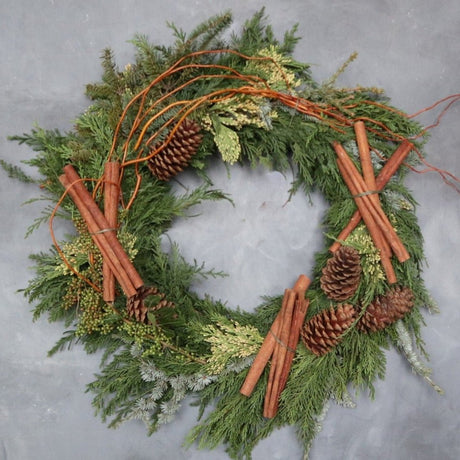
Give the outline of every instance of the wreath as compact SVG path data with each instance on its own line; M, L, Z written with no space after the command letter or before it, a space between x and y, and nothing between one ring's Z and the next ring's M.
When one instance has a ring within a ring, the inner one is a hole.
M331 400L348 407L354 405L351 390L366 390L373 396L375 380L385 376L385 350L393 345L406 357L413 369L441 393L430 377L421 332L424 321L420 309L437 310L420 276L424 261L422 235L415 216L415 202L403 181L408 171L425 162L421 150L427 132L410 116L391 106L381 90L374 88L336 88L336 79L354 58L355 54L328 80L320 84L312 79L309 66L292 58L297 39L295 27L278 40L260 11L226 42L222 37L231 25L231 13L212 17L188 34L172 25L176 41L171 47L153 45L144 35L134 36L135 62L120 71L110 50L103 51L101 82L87 85L86 92L92 103L77 119L73 130L67 133L35 127L30 133L10 138L33 148L38 154L26 162L39 170L41 198L52 202L29 228L29 232L49 221L53 245L48 253L32 254L36 274L23 293L34 306L34 318L47 314L50 321L63 321L67 330L51 351L50 355L79 341L89 354L102 349L101 371L89 385L97 413L113 427L133 418L144 421L150 434L173 419L185 398L192 394L200 408L200 420L186 440L208 449L224 443L231 458L249 457L256 443L282 425L293 425L307 453ZM316 255L311 279L303 274L292 274L292 285L278 296L265 297L254 313L229 309L224 303L208 296L200 297L190 288L196 278L223 275L200 264L187 262L165 233L177 219L203 200L232 200L227 194L215 188L207 174L207 163L220 157L231 173L233 164L262 165L281 172L294 171L291 193L320 191L330 206L323 220L324 249ZM55 237L53 227L56 218L71 221L76 230L62 241ZM181 192L179 173L185 169L200 178L201 186ZM1 162L11 175L26 182L38 182L18 168ZM446 172L438 171L453 187L458 179Z

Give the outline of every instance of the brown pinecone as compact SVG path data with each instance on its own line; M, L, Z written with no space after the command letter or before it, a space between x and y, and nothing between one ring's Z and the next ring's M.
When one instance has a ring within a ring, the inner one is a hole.
M403 317L406 313L410 311L413 306L413 293L411 289L407 287L400 287L398 286L393 288L384 295L376 297L367 308L364 314L360 319L357 325L358 329L363 332L376 331L383 329L390 324Z
M301 333L303 342L308 349L318 356L324 355L328 352L340 342L342 334L351 326L356 317L356 312L353 306L349 304L343 304L329 310L325 310L311 318L304 326Z
M140 322L147 323L147 313L150 311L154 311L166 307L174 308L174 303L165 299L165 294L159 292L159 290L155 287L141 287L136 294L128 299L127 304L127 311L129 316L133 317ZM149 296L154 296L158 298L158 302L153 306L147 306L145 303L145 299Z
M348 246L341 246L327 262L326 266L322 270L323 275L320 280L321 287L329 299L337 301L343 301L351 297L356 291L360 282L361 272L360 256L357 250Z
M197 151L202 139L201 128L197 123L189 119L185 119L178 128L170 141L163 150L148 161L148 166L152 173L161 180L166 181L180 172L187 166L191 158ZM154 148L158 148L158 144Z

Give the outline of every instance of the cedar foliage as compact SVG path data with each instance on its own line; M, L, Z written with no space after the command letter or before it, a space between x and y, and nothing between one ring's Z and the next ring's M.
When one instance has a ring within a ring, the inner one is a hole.
M394 328L369 334L359 333L353 325L343 335L340 343L326 355L317 358L300 343L286 388L282 395L278 417L263 420L261 408L267 379L267 371L249 400L238 393L249 363L246 358L234 358L219 375L207 376L202 373L211 350L210 343L203 339L202 328L213 325L213 317L228 318L242 326L255 327L264 337L280 307L281 296L265 299L254 314L229 310L224 304L208 297L200 298L189 288L196 277L223 276L220 272L205 268L204 264L186 262L174 245L165 250L163 234L177 219L185 216L194 205L204 200L230 199L225 193L214 189L206 173L206 160L219 153L210 127L190 165L204 181L202 185L181 195L173 194L171 185L151 178L145 164L138 167L143 180L137 197L129 211L121 215L122 229L135 248L134 262L146 285L155 285L177 308L160 310L150 325L126 322L125 298L118 298L114 306L119 314L104 314L102 327L96 331L78 329L80 316L77 305L64 309L61 302L69 288L72 277L57 270L62 261L55 250L30 256L35 266L35 275L23 293L34 306L34 319L46 314L50 321L63 321L69 329L50 352L60 351L78 340L88 353L104 350L101 370L87 389L94 394L93 404L103 420L111 419L112 427L125 420L142 418L151 433L172 417L184 395L194 393L202 418L208 405L214 409L191 432L188 443L198 442L199 447L212 448L223 442L232 458L250 458L253 447L276 428L286 424L295 425L299 438L307 451L318 429L329 398L349 406L348 386L374 394L374 382L385 375L385 349L392 343L400 343ZM250 56L268 49L286 59L282 68L300 80L298 95L341 108L345 103L356 106L353 116L377 119L400 136L409 137L421 131L420 125L396 112L385 110L386 101L380 91L368 88L342 89L334 87L336 75L324 84L315 83L308 65L294 61L292 53L299 38L294 27L278 41L261 10L246 22L241 33L234 32L227 43L224 36L233 21L229 12L209 19L189 33L171 25L176 42L168 47L151 44L145 36L137 35L131 40L136 50L134 63L119 71L112 50L104 50L102 57L102 80L87 85L86 92L92 104L78 119L74 130L68 133L36 127L28 134L12 136L12 140L29 145L36 153L26 164L36 167L41 177L42 197L52 204L30 228L30 232L47 219L63 191L57 179L66 163L73 162L83 177L100 177L122 110L135 94L182 57L190 52L228 47ZM331 205L323 220L326 249L354 212L355 206L339 174L331 141L339 141L356 153L352 127L339 134L318 120L299 114L275 101L265 101L267 113L276 112L276 116L268 116L262 129L247 121L239 129L228 125L241 146L239 162L264 165L284 172L292 167L295 173L291 192L319 190ZM413 290L415 306L404 319L404 332L411 335L419 349L424 353L420 332L424 322L419 307L434 306L420 275L424 261L422 236L415 215L415 202L402 182L407 170L402 167L381 195L383 209L389 215L412 258L404 264L395 263L398 281ZM374 296L387 290L386 280L372 275L374 260L364 233L357 229L348 242L361 254L364 273L355 295L366 308ZM332 306L320 288L319 279L330 255L325 249L316 255L313 284L307 293L310 303L307 320ZM178 100L197 97L215 89L232 86L232 81L200 79L173 96ZM202 67L171 75L148 94L152 101L180 84L206 72ZM193 62L227 65L244 74L248 63L238 55L221 53L193 58ZM368 140L385 158L392 154L396 146L379 138L381 128L378 124ZM122 193L125 200L129 199L136 180L133 168L125 170ZM33 180L18 167L1 161L2 165L11 176L26 182ZM64 200L58 216L69 219L78 214L70 200ZM121 126L122 140L127 136L137 108L136 103ZM207 109L200 108L193 115L195 120L203 119ZM382 166L382 161L374 157L376 174ZM153 133L165 120L160 118L151 128ZM239 116L236 107L226 115ZM404 350L407 356L408 340L404 339ZM364 101L379 101L381 105L368 104ZM417 363L411 348L411 363ZM228 122L222 114L220 123Z

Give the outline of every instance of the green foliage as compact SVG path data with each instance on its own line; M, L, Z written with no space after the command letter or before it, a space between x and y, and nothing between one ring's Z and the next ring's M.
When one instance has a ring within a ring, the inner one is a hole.
M216 145L222 156L223 161L232 164L236 162L240 157L241 151L241 147L237 133L220 122L217 121L213 123L215 132L214 139Z
M43 253L33 254L29 257L34 263L35 276L29 283L28 287L23 290L24 294L31 303L34 302L33 319L36 320L46 312L50 322L64 320L66 326L72 324L74 317L73 312L62 308L61 300L63 299L70 281L68 277L56 270L56 267L60 260L55 250L51 249L49 253Z
M65 350L65 349L70 350L71 347L73 343L77 341L77 338L74 330L68 330L70 331L65 331L63 335L49 351L47 356L52 356L56 353Z
M251 452L256 442L255 438L266 425L273 423L263 420L262 411L265 385L258 385L249 400L238 392L244 380L245 372L241 372L235 375L231 374L221 375L216 382L200 392L201 406L200 414L203 414L205 406L217 400L215 408L204 421L193 429L187 439L188 445L198 441L198 447L211 449L224 442L227 446L227 451L232 458L239 458L245 456L250 459Z
M36 181L31 177L24 172L21 168L16 165L9 163L2 159L0 159L0 166L3 168L10 178L13 178L25 183L35 183Z
M301 39L296 34L298 26L297 24L290 30L285 32L284 38L282 42L278 41L275 36L272 27L266 23L265 9L260 9L251 19L246 21L242 31L239 35L233 33L231 43L232 47L249 56L256 55L259 50L266 48L273 44L282 54L289 55L293 53L296 43Z
M194 393L202 417L208 407L213 408L190 434L187 443L198 442L199 447L212 448L224 442L231 458L249 458L256 443L281 425L294 425L306 452L319 429L330 398L346 406L352 405L348 387L374 395L376 379L385 378L385 351L392 343L406 356L414 370L431 383L428 371L416 353L426 356L421 331L424 324L421 307L435 308L421 276L424 261L422 236L415 214L416 202L402 182L407 170L403 166L379 196L385 211L412 258L403 264L393 261L399 283L413 290L416 307L398 323L378 333L362 334L353 326L347 330L340 345L319 358L299 344L287 386L281 397L279 414L272 420L264 420L261 410L267 383L267 368L250 399L238 393L252 358L281 307L281 296L265 298L254 314L230 310L221 302L194 294L193 283L201 277L224 276L199 262L187 263L165 233L177 218L192 218L194 206L205 200L232 200L206 178L207 160L220 154L225 162L266 166L283 172L291 168L295 175L290 193L320 191L330 206L323 220L325 249L315 255L314 280L307 293L310 303L307 319L334 304L321 292L319 279L330 255L328 249L357 208L338 170L332 141L341 141L355 162L359 161L351 120L364 119L370 124L369 141L376 153L372 159L377 173L398 145L388 140L383 124L401 138L419 134L422 127L388 105L381 91L372 88L336 89L336 80L356 55L352 55L324 84L317 84L310 75L309 66L291 58L297 38L295 26L278 41L261 10L245 23L242 32L225 39L233 18L229 12L208 19L188 34L170 23L175 41L170 47L151 44L146 36L136 35L132 41L136 51L134 63L118 70L113 52L107 48L102 55L102 79L85 88L92 105L75 120L74 129L68 133L34 127L30 133L9 138L32 148L37 154L25 162L40 172L42 195L34 200L50 201L28 231L48 220L64 190L58 180L65 164L73 164L100 205L103 197L94 188L111 150L113 159L129 162L167 140L173 125L183 115L188 101L201 101L188 116L202 126L203 140L189 167L203 180L201 185L179 194L170 184L153 178L145 164L124 165L121 194L124 205L137 193L129 208L121 210L118 237L147 286L156 286L174 306L148 312L148 324L135 322L127 313L125 296L119 295L113 305L105 304L100 293L102 259L88 232L80 225L75 205L66 197L55 217L74 220L79 231L61 243L62 252L74 270L67 268L56 249L31 256L36 274L23 292L34 305L34 319L46 314L50 321L63 321L68 329L49 353L55 353L78 341L88 353L102 350L101 371L87 389L93 393L96 412L113 427L128 419L143 419L150 433L171 420L186 396ZM359 310L388 289L379 261L379 255L364 226L358 226L345 243L359 250L363 271L362 281L351 301ZM247 93L225 98L231 91L243 88L248 80L229 77L241 75L263 87L263 81L279 94L307 98L311 103L334 112L335 117L302 114L274 98ZM0 164L10 176L25 182L36 182L18 167L0 160ZM179 72L170 72L177 60L190 67ZM221 101L205 99L216 90L225 95ZM337 129L334 121L342 116L349 120ZM149 87L143 98L134 101L132 96ZM152 86L152 81L169 70L169 74ZM407 162L414 164L419 160L415 154ZM249 60L237 53L264 59Z
M169 27L173 30L176 40L175 47L169 48L166 54L172 61L171 64L185 55L198 51L221 48L223 44L220 37L230 26L232 22L232 15L229 11L219 15L215 15L197 26L188 36L183 30L179 29L172 23L168 23Z
M362 278L358 291L358 298L360 298L362 306L367 306L376 296L384 294L386 288L385 281L385 277L382 266L380 262L380 255L364 225L360 225L346 240L346 244L355 248L361 256Z
M43 184L45 189L51 192L55 192L58 197L57 185L57 178L61 173L62 169L65 164L65 159L61 155L63 148L68 141L68 136L61 134L59 130L45 130L39 127L32 129L30 134L17 135L8 137L11 140L16 141L20 144L26 144L39 154L33 158L24 162L24 163L37 168L40 174L49 180Z
M40 217L36 218L32 224L28 227L27 236L38 228L41 224L48 221L55 206L55 204L62 194L62 187L58 180L63 168L66 163L66 146L73 138L73 134L64 135L58 130L44 130L38 126L30 131L32 132L21 135L10 136L9 139L20 144L25 144L32 148L37 154L35 157L24 161L25 164L35 167L43 178L40 185L42 193L39 197L29 200L28 203L39 201L50 201L52 204L45 207L42 212ZM63 217L68 214L65 212L59 212L58 216ZM19 179L23 180L24 176L19 173Z
M146 392L146 386L140 375L138 361L134 359L129 349L122 349L119 353L115 354L110 362L104 366L101 374L97 375L97 380L88 385L88 390L96 394L93 400L93 406L95 407L96 413L101 415L102 419L105 420L115 414L119 417L130 409L132 401L141 396Z
M209 358L208 356L206 369L211 375L220 374L231 361L235 358L244 358L256 354L261 346L263 339L254 326L242 326L236 321L231 321L220 315L215 317L211 317L212 323L202 327L201 333L203 340L211 345L211 354Z

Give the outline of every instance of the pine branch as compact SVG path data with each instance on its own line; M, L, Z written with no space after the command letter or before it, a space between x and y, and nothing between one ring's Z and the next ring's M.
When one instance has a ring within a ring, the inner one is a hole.
M48 356L50 357L54 355L56 353L64 350L65 349L70 350L71 346L72 346L73 342L77 340L77 338L75 334L75 330L71 330L69 331L65 331L63 337L57 341L55 345L48 351Z
M50 193L50 196L59 197L61 194L62 187L59 182L58 178L66 161L62 155L65 150L65 146L71 136L70 134L64 135L58 130L46 130L39 127L32 129L30 134L25 133L21 135L10 136L8 139L28 146L38 153L35 157L29 160L25 160L24 163L37 168L39 172L46 180L42 183L44 189Z
M75 318L75 313L71 310L62 310L61 303L69 282L68 278L56 270L57 262L57 257L55 251L50 251L50 253L42 253L31 255L30 259L34 261L35 276L29 283L26 289L21 291L30 303L37 302L33 311L33 319L36 320L46 312L50 322L63 321L66 326L72 324Z
M122 350L118 354L114 355L111 362L105 365L101 372L94 381L87 386L87 391L94 393L93 403L96 413L100 415L103 421L115 415L121 416L129 409L130 403L140 397L147 392L147 384L142 380L137 360L134 360L129 350Z
M0 159L0 165L8 175L8 177L16 179L24 183L37 183L37 181L27 174L19 167L16 165L9 163L2 159Z
M158 47L150 43L148 37L142 34L136 34L130 42L136 47L136 59L135 72L142 71L145 79L152 79L161 72L164 66L164 58L158 49Z
M348 58L335 72L332 76L323 83L323 87L326 91L327 88L334 88L339 77L339 76L343 74L352 62L356 59L358 55L357 52L353 52Z
M192 51L197 51L223 47L221 42L219 41L219 37L230 27L233 21L233 17L232 12L228 11L222 14L214 16L210 18L192 31L189 35L188 40L188 47L193 42Z
M345 373L342 381L351 382L357 390L363 388L367 388L372 399L375 394L375 390L374 383L377 378L384 379L386 368L386 358L384 350L388 348L388 344L384 333L364 334L352 329L346 335L343 341L338 345L337 350L343 358L342 368Z
M8 140L18 142L19 145L25 144L37 152L44 152L57 146L62 145L66 138L58 129L52 130L45 130L39 127L37 127L32 129L30 134L26 133L22 135L16 135L8 136Z

